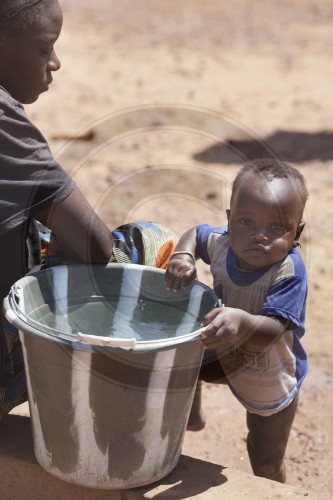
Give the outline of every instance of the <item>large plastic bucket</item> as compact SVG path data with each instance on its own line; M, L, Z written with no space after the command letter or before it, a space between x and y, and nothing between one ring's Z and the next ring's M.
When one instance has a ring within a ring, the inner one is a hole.
M204 315L215 306L217 298L212 290L196 280L188 287L176 293L167 290L164 281L164 272L155 268L132 265L111 264L106 267L77 265L56 267L27 276L17 282L3 303L7 319L19 330L24 354L36 461L47 471L60 479L87 487L113 489L131 488L151 483L166 475L177 465L201 362L203 350L196 331Z

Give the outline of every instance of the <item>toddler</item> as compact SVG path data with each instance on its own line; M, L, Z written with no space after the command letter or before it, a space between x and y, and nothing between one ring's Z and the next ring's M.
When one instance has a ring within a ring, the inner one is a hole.
M199 377L206 382L227 383L235 396L246 409L248 430L247 447L254 474L281 482L286 482L284 457L291 427L297 408L299 390L307 371L307 355L301 343L304 328L307 288L307 274L302 258L297 248L299 239L305 224L302 218L308 194L305 182L301 173L293 167L274 159L257 159L245 164L233 182L230 207L227 211L228 228L216 227L203 224L188 230L180 239L166 270L166 283L169 289L176 291L197 277L195 262L199 257L210 266L214 290L225 305L221 308L216 308L206 315L203 321L204 330L200 337L206 349ZM200 386L195 396L188 424L189 430L200 430L205 423L200 406Z

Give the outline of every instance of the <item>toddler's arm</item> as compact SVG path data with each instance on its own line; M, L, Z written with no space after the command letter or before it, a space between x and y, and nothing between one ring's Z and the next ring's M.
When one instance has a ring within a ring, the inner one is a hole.
M167 288L173 291L177 291L181 288L187 286L191 281L197 277L197 271L195 266L196 254L196 227L193 227L182 235L177 245L174 253L171 257L168 265L166 269L166 274L165 279Z
M229 337L234 342L237 335L237 343L249 340L253 343L260 346L267 346L279 338L284 333L290 322L281 317L277 318L259 315L253 315L243 310L229 307L221 307L223 308L214 309L207 314L204 319L202 325L207 327L201 335L202 342L207 348L216 347L222 340L227 341Z

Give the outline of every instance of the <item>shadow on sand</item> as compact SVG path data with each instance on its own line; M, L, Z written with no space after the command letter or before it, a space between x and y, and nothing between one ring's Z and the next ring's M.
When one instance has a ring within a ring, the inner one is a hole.
M174 500L180 500L187 498L195 497L202 493L207 494L209 489L222 485L228 481L227 477L223 473L224 466L207 462L187 456L181 455L179 462L175 469L166 477L157 483L152 485L135 490L143 494L147 493L159 485L169 486L166 490L165 488L159 493L154 493L153 499L160 499L171 498ZM199 479L194 482L193 478Z
M7 488L7 480L11 485L13 494L11 498L15 499L19 498L17 491L21 492L23 488L37 500L45 498L44 494L48 492L65 499L70 498L79 498L83 500L105 500L111 498L124 500L143 497L158 486L163 486L163 491L154 494L153 498L171 498L175 500L179 500L206 493L212 488L226 483L228 479L222 472L225 467L187 456L181 455L178 465L169 475L156 483L130 490L96 490L69 484L54 478L45 472L37 463L34 454L30 418L10 414L0 425L0 465L7 479L3 478L0 487ZM15 471L16 482L9 475ZM29 476L30 480L25 482L25 473ZM36 497L36 484L40 493ZM22 463L24 471L19 469ZM197 481L192 480L197 477Z
M14 415L8 415L0 425L0 456L9 456L14 459L30 463L36 463L33 447L33 443L30 418Z
M321 161L328 161L333 159L333 133L326 131L315 133L311 133L288 131L278 131L262 140L236 140L230 139L224 143L214 145L198 153L193 156L195 160L205 163L218 163L229 164L238 163L261 157L277 157L287 162L298 163L318 160Z

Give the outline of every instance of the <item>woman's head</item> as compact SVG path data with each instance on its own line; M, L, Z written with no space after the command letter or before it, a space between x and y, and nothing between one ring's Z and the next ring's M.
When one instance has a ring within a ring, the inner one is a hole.
M0 1L0 84L16 99L24 104L28 104L36 101L41 93L47 91L49 85L52 81L52 72L60 69L60 63L54 51L54 45L60 34L62 26L62 13L58 0L8 0Z

